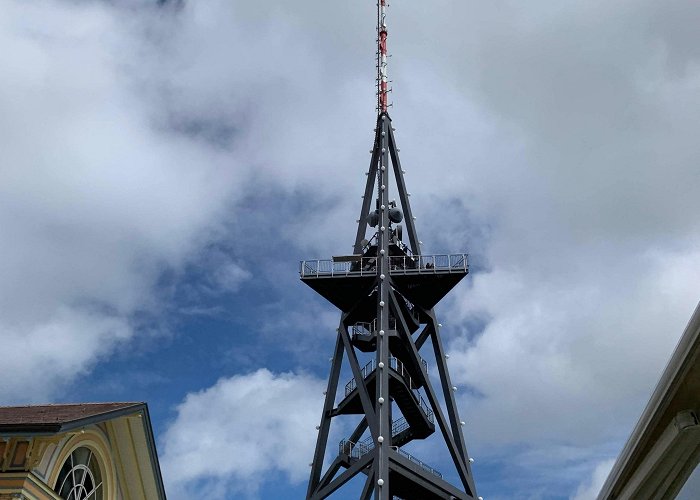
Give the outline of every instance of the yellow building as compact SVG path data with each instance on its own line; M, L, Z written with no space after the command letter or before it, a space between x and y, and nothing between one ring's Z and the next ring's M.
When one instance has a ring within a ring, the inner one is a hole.
M0 500L60 500L165 500L165 494L148 411L146 403L90 403L11 407L0 407Z

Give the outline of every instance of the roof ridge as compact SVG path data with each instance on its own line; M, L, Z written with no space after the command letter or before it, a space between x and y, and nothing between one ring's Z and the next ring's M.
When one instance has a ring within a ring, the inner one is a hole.
M119 401L115 402L111 401L107 401L105 402L94 402L72 403L48 403L36 404L14 405L0 405L0 408L25 408L48 407L73 406L85 406L108 405L139 405L145 403L141 401Z

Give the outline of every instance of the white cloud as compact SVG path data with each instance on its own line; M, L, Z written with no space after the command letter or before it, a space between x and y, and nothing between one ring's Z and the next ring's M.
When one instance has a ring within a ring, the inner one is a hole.
M118 344L127 340L133 334L129 323L119 317L82 310L77 311L63 307L58 307L51 316L30 328L19 327L14 329L5 325L1 334L3 353L13 353L5 356L2 369L5 376L0 378L0 397L26 402L29 397L32 402L46 401L56 387L71 380L76 376L85 372L101 356L105 356ZM28 387L32 392L28 394Z
M624 440L700 295L698 271L700 144L695 136L700 124L698 3L689 0L626 2L512 2L459 3L437 0L430 4L395 4L390 11L394 119L421 237L430 251L479 249L486 272L476 275L471 289L460 288L442 319L452 355L450 364L455 380L472 386L485 397L468 401L469 439L480 456L516 444L538 449L595 447L609 439ZM0 389L0 399L43 398L141 331L133 317L162 308L155 284L164 268L182 272L190 261L204 262L203 283L215 294L244 287L250 272L237 256L208 259L207 245L221 236L222 219L255 211L263 224L275 222L277 206L235 207L240 198L262 191L293 197L316 193L313 215L280 228L275 245L290 242L318 257L348 249L367 165L373 119L373 4L294 2L191 1L158 11L150 2L77 2L1 0L0 36L3 77L0 124L0 340L4 352L27 354L9 367L18 376ZM472 319L489 320L478 338L466 337ZM217 476L225 489L233 469ZM231 236L257 242L258 233ZM294 312L282 316L292 322L302 317ZM332 326L332 313L318 316ZM268 317L267 328L283 324Z
M697 253L684 253L679 256L629 257L631 265L646 271L642 275L632 272L624 273L622 279L614 276L615 267L609 268L611 276L595 283L539 281L526 270L497 270L476 276L472 290L463 291L452 311L456 315L486 315L490 320L484 332L475 339L456 338L452 341L450 366L455 380L472 386L481 396L464 400L468 416L480 432L472 438L483 448L499 444L534 443L539 440L568 443L580 446L595 446L631 425L648 397L697 301L696 287L700 279ZM618 269L626 265L622 262L616 262Z
M238 375L220 380L213 386L200 392L189 394L178 407L178 415L163 437L163 457L161 461L170 497L189 498L203 488L219 492L215 497L222 498L235 492L254 496L258 486L272 473L281 472L292 482L296 483L307 479L315 441L314 426L319 420L323 403L324 382L306 374L274 374L264 368L246 375Z
M21 401L51 398L57 387L90 368L99 356L106 356L117 343L133 336L139 325L133 321L133 314L155 312L161 307L154 287L162 269L182 266L198 247L211 239L218 219L238 192L235 162L187 137L173 137L156 128L133 87L135 77L126 66L140 57L130 40L137 35L122 23L122 12L106 4L43 1L33 3L5 1L0 4L0 43L13 49L0 53L4 76L0 122L3 157L0 173L0 339L4 352L24 353L22 367L13 373L41 373L41 376L19 376L0 388L0 401ZM231 267L220 270L221 286L231 287L244 276Z
M595 500L603 485L615 461L614 458L600 462L595 468L589 480L579 486L572 500Z

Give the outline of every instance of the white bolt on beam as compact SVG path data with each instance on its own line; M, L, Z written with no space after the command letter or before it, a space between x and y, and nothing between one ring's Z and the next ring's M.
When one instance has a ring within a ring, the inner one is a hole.
M383 336L385 332L383 331L385 330L380 330L379 333L380 336Z
M381 370L384 366L384 363L382 362L381 361L378 365Z
M316 430L320 430L320 425L317 425L316 428Z
M384 403L384 399L383 397L379 397L378 400L379 404L383 404Z
M383 274L381 274L380 277L380 279L384 280L385 279L385 275Z
M385 303L384 301L380 301L379 305L381 306L379 307L384 307Z
M450 357L449 353L448 355L447 353L445 356L445 359L449 359Z
M463 426L467 425L466 424L466 422L464 421L460 421L460 425Z
M384 480L380 478L381 479L378 479L377 483L379 486L383 486L384 482Z
M384 439L383 436L379 436L378 438L378 442L381 443L383 443Z
M381 210L385 210L386 206L385 208L385 205L382 204L380 207Z
M442 327L442 324L440 323L438 323L438 327Z
M471 458L470 456L469 461L470 463L474 463L474 458Z
M454 387L453 385L452 390L456 392L457 391L457 387L455 385Z

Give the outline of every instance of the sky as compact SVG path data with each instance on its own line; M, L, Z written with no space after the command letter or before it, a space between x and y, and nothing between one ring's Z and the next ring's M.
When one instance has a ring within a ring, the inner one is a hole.
M104 0L0 0L0 335L0 404L91 401L148 401L168 498L275 499L304 497L339 313L298 280L298 261L346 253L353 243L376 117L374 89L374 1ZM700 140L700 3L692 0L549 1L398 0L388 10L392 116L420 239L426 253L469 252L472 272L437 308L473 466L478 493L486 499L593 499L637 420L700 297ZM415 454L438 469L450 467L438 445L416 444ZM348 431L342 424L330 435L334 444Z

